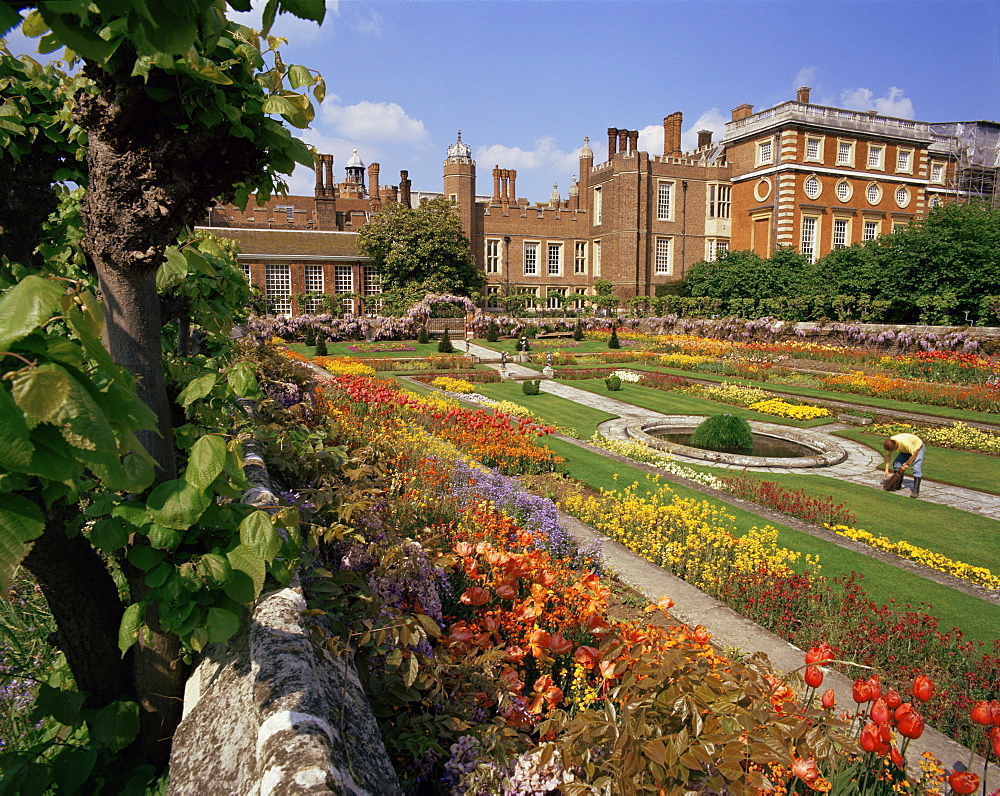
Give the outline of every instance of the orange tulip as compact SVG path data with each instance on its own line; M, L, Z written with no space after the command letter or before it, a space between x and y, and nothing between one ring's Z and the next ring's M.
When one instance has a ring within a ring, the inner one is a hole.
M587 669L591 668L600 660L601 654L599 650L593 647L582 645L576 649L574 656L575 660Z
M808 784L812 783L821 776L814 759L803 759L795 757L792 762L791 771L792 775L801 779Z
M566 639L560 630L550 636L549 647L555 654L563 654L569 652L573 647L573 643Z
M487 603L490 598L490 592L480 587L470 587L465 590L460 597L460 600L463 604L475 607L481 606Z
M823 672L816 666L810 665L806 667L804 675L804 680L807 685L813 688L817 688L822 684L824 677Z

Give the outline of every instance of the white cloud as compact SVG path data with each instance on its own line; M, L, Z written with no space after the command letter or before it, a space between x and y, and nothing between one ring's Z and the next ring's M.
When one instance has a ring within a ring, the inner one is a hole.
M382 27L383 15L375 11L371 11L365 16L360 14L356 15L352 21L347 24L357 32L373 38L378 37L382 31Z
M664 129L661 123L660 125L649 125L639 130L638 142L637 146L639 151L643 151L655 156L662 155L663 151L664 135ZM599 161L604 159L595 157Z
M504 168L511 168L527 170L539 170L543 169L575 175L579 167L579 150L568 153L556 148L552 136L536 140L534 149L529 150L497 144L479 147L475 153L475 160L490 167L498 165Z
M844 108L863 111L873 110L882 115L910 119L914 118L914 113L912 101L904 95L903 89L894 86L889 89L886 97L875 97L873 91L867 88L847 89L841 91L841 104Z
M721 140L725 132L726 119L720 112L718 108L711 108L701 114L691 127L682 132L682 149L687 152L697 148L698 131L708 130L713 133L713 143Z
M328 124L341 136L365 142L370 141L385 141L399 143L419 144L427 142L429 135L422 121L409 117L401 106L396 103L362 101L353 105L344 106L337 104L339 97L329 95L321 107L320 116L323 123Z
M801 87L812 87L814 83L817 72L817 67L813 66L808 66L799 70L793 82L792 89L796 90Z

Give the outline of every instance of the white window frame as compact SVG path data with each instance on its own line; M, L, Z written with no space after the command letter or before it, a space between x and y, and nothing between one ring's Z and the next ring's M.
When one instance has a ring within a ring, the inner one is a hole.
M382 279L381 275L375 266L367 265L363 269L364 287L364 295L368 296L381 294L383 292L382 285Z
M674 247L672 238L664 236L656 236L654 244L654 267L653 271L655 275L671 275L673 272L673 262L672 262Z
M557 296L565 298L566 293L566 289L550 287L546 289L546 309L561 309L563 305L563 301L553 302L551 298Z
M485 242L485 272L489 274L496 274L500 273L501 260L500 249L501 239L488 238Z
M576 241L574 249L574 274L587 274L587 241Z
M803 153L805 162L809 162L822 163L824 152L824 136L814 136L806 135ZM814 145L815 152L810 154L810 145Z
M294 217L295 209L294 205L276 205L273 210L285 213L285 223L290 224L294 224Z
M324 269L321 264L306 264L304 267L304 292L309 293L317 293L321 294L325 292L325 286ZM306 299L304 308L307 313L314 313L319 309L322 304L322 300L318 297L311 297Z
M807 257L810 263L815 263L817 258L819 234L820 232L820 218L816 216L802 216L801 220L800 241L800 252Z
M850 239L850 234L851 220L847 218L842 218L834 217L833 222L831 247L834 249L845 248L849 245Z
M659 180L657 184L657 220L664 221L669 221L673 220L673 203L674 183L671 181Z
M523 276L538 276L538 259L539 241L524 241L523 246Z
M932 161L930 165L929 178L930 182L936 184L944 184L946 170L944 161Z
M775 142L773 138L769 138L757 142L756 153L756 165L760 166L765 165L770 165L774 163L774 150Z
M600 278L602 274L601 273L602 265L601 261L602 253L601 251L602 247L600 240L594 240L592 246L593 268L593 274L595 278Z
M862 240L866 242L876 239L880 233L880 221L873 219L863 219Z
M729 250L729 239L706 238L705 259L708 263L717 261L719 255Z
M729 219L731 216L731 186L723 183L708 183L707 188L707 217L711 219Z
M928 204L929 208L933 209L941 206L943 202L942 197L938 195L934 195L930 197Z
M561 276L563 263L563 244L549 242L546 246L546 272L548 276Z
M602 198L602 186L595 186L593 190L593 197L594 215L593 224L596 226L602 224L603 205Z
M913 165L915 158L915 153L913 149L901 148L897 148L897 158L896 169L897 173L910 174L913 172Z
M822 192L822 183L817 175L813 174L808 174L803 181L803 191L808 198L812 200L818 199Z
M853 197L853 187L849 181L845 179L842 179L837 182L835 189L835 195L840 202L846 203ZM847 189L842 193L845 195L842 195L841 187Z
M848 140L838 139L838 144L836 165L843 166L853 167L855 160L855 148L856 142L852 140Z
M246 263L240 263L239 267L241 271L244 275L248 283L251 283L251 268L250 264Z
M499 309L501 305L496 301L501 295L501 285L488 285L486 289L486 299L488 308L493 309Z
M873 144L869 143L867 151L866 165L868 169L879 170L884 170L885 151L886 147L882 144Z
M292 311L291 296L291 281L290 264L265 264L265 286L264 291L265 295L270 301L271 306L275 315L281 315L290 316Z
M906 186L898 186L894 194L894 199L898 207L903 208L907 207L911 200L911 196L910 192Z
M879 204L882 198L882 191L880 186L876 183L872 182L867 185L865 191L865 197L868 203L873 206Z

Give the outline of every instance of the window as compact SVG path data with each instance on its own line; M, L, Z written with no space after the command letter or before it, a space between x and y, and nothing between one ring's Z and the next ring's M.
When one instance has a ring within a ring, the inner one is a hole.
M806 216L802 218L801 239L801 244L800 249L801 253L807 257L810 263L816 262L816 247L817 225L818 219L815 217Z
M912 171L913 151L905 149L899 149L897 152L897 160L896 171L900 173L909 173Z
M487 286L487 306L491 309L499 309L500 307L499 300L501 287L498 285L494 286Z
M594 188L594 225L600 225L602 222L602 188L599 186Z
M587 246L586 242L582 241L578 241L575 243L574 266L574 274L586 274L587 270L586 266Z
M839 201L846 202L851 198L853 191L850 183L845 178L838 181L836 188L836 195Z
M804 182L804 190L807 197L811 199L816 199L820 196L821 190L821 185L819 179L814 175L809 175Z
M940 196L935 195L930 198L929 203L929 207L933 209L938 207L942 205L942 200Z
M557 276L561 275L562 267L562 244L549 243L547 249L547 274L550 276Z
M832 249L844 248L847 246L849 227L849 220L835 217L833 224Z
M870 144L868 147L868 152L867 167L870 169L882 169L883 167L884 147L880 145L874 145Z
M499 273L500 269L500 245L501 241L497 239L486 239L486 256L485 267L486 273Z
M353 276L351 266L347 265L335 265L335 292L341 294L353 293Z
M654 273L660 275L671 274L671 238L656 237L655 244Z
M593 273L594 277L601 277L601 241L593 241Z
M382 288L381 275L374 266L364 266L364 294L367 296L381 294Z
M239 265L240 269L246 278L247 282L251 282L251 274L250 265L246 263L240 263Z
M817 137L807 137L805 145L805 160L809 161L818 162L822 162L822 139Z
M878 204L881 199L881 190L876 183L870 183L866 189L866 197L869 204L874 205Z
M523 271L524 275L534 276L538 274L538 243L525 242L523 252Z
M657 220L671 220L673 183L660 181L658 184L657 209Z
M275 206L274 210L276 216L281 213L284 213L286 223L290 224L294 223L294 214L295 210L294 206Z
M304 271L304 288L306 293L315 293L322 294L324 291L324 280L323 265L310 264L305 266ZM311 297L306 300L304 309L308 313L316 313L322 304L322 300L317 297Z
M731 186L718 184L708 184L708 218L730 218L731 208Z
M291 303L291 281L289 265L267 264L265 268L265 295L270 299L269 304L274 315L290 315L292 310Z
M769 139L767 140L758 142L757 157L757 165L765 165L773 162L773 141Z
M900 185L895 192L895 200L898 207L903 208L909 204L910 198L910 194L906 187Z
M548 309L560 309L563 303L561 299L566 295L566 290L557 288L548 288L546 292L547 300L546 305Z
M705 257L706 261L711 262L715 261L728 250L729 241L724 239L707 238L706 241L706 248Z
M838 141L837 165L853 166L854 162L854 141Z
M878 230L879 222L871 220L864 220L862 240L866 241L870 241L875 239L878 235Z
M940 162L934 162L931 164L930 177L930 181L934 183L943 183L944 179L944 163Z

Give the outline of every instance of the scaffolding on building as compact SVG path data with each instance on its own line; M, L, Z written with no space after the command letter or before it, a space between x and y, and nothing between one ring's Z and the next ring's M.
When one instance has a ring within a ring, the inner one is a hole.
M987 121L955 122L930 124L930 130L938 151L944 150L955 162L954 171L949 170L948 189L958 200L977 200L987 202L996 208L1000 206L1000 123Z

